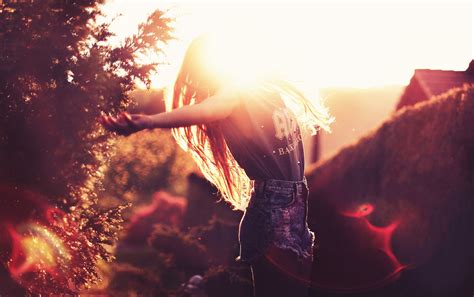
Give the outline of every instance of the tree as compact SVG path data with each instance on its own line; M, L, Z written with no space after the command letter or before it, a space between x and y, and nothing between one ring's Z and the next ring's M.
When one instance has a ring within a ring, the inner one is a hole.
M98 259L111 260L111 256L102 245L112 242L121 223L121 207L99 211L96 206L104 169L110 154L107 149L115 139L100 127L96 120L102 111L118 112L132 103L128 93L135 88L137 80L150 85L150 74L157 69L157 63L143 63L141 58L151 51L160 52L160 45L172 39L170 21L161 10L154 11L139 27L137 33L127 38L119 46L111 46L108 42L112 34L109 29L109 23L99 23L98 19L104 0L49 0L0 4L0 125L0 183L35 192L61 218L55 222L44 220L45 227L56 232L76 258L75 267L71 267L73 285L64 283L49 285L45 279L36 275L15 279L30 290L43 294L73 292L79 287L98 280L95 264ZM20 208L34 210L35 205L26 200L18 199ZM0 232L6 233L6 222L1 221ZM78 235L73 237L67 235L72 228ZM0 294L9 295L7 291L1 292L8 286L1 286ZM32 215L25 215L24 221L32 220ZM0 203L7 198L0 195ZM1 271L0 276L9 275ZM13 243L1 241L7 245Z

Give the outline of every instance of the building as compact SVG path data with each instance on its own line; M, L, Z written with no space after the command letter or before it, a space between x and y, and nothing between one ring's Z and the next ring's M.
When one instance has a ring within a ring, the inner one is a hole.
M474 60L472 60L465 71L440 70L424 69L416 69L414 74L410 81L409 85L405 89L396 107L397 110L405 106L413 105L418 102L424 101L433 96L435 96L445 92L452 88L461 86L465 83L474 83Z

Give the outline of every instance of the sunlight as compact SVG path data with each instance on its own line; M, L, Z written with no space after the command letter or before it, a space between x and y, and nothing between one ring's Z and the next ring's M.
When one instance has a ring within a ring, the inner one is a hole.
M166 55L161 58L170 65L163 65L153 80L153 87L170 86L176 74L187 46L193 38L204 33L219 35L224 45L229 40L238 41L239 47L232 50L238 53L247 51L260 58L250 62L239 60L239 54L233 54L232 60L226 62L234 73L253 75L257 72L276 72L288 79L300 83L310 91L320 87L339 86L366 87L408 83L415 68L464 70L471 57L473 48L472 25L472 1L463 1L454 3L439 1L431 2L418 0L408 1L303 1L295 2L245 1L241 2L229 1L161 1L141 0L135 1L113 0L108 3L109 14L123 13L122 17L116 20L112 29L121 38L134 32L133 24L137 24L156 8L167 10L170 16L176 17L175 32L178 40L169 44Z
M230 33L229 28L224 31L212 34L207 34L209 44L202 56L200 58L205 61L206 65L219 79L224 80L228 83L237 84L241 86L250 84L260 78L267 76L271 76L280 73L285 73L284 69L278 69L278 65L275 61L282 60L282 56L278 56L278 51L272 49L273 45L269 43L262 46L258 41L262 39L262 34L247 34L244 36L240 36Z

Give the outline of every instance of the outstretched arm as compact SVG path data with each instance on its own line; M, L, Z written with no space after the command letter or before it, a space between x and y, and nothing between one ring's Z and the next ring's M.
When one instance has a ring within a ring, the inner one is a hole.
M165 112L152 115L132 114L122 113L117 117L107 116L102 116L99 121L107 129L121 135L129 135L144 129L165 128L174 128L199 124L204 124L223 119L229 116L238 103L239 99L235 92L228 90L223 90L197 104L182 107L169 112Z
M159 113L150 116L149 128L172 128L200 124L204 124L225 118L229 116L238 102L238 97L228 91L221 91L197 104L189 105L176 109L170 112Z

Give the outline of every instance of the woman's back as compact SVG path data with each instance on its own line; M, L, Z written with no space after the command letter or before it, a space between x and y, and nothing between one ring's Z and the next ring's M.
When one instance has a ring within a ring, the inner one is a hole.
M250 91L241 91L237 92L241 102L229 117L221 121L220 126L228 147L235 159L244 170L250 179L271 179L299 181L303 179L304 171L304 158L301 132L294 114L285 105L279 94L260 88L255 88Z

